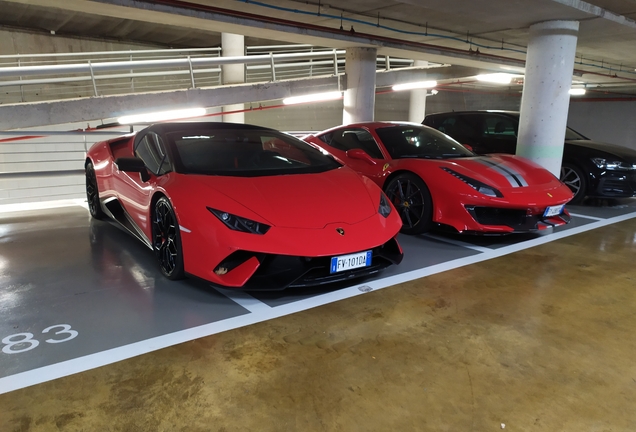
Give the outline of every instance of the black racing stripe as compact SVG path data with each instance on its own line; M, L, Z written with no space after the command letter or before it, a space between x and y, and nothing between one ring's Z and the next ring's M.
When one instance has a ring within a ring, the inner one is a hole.
M518 185L519 187L523 187L523 184L519 179L515 173L511 171L501 164L496 164L490 161L485 161L485 162L502 170L509 174Z

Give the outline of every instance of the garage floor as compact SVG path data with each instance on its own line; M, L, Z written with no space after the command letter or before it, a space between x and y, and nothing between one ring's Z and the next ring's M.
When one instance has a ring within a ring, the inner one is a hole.
M151 252L111 224L90 221L85 209L78 206L50 210L0 214L0 394L0 431L79 430L344 430L496 430L504 423L509 430L635 430L636 418L632 404L636 391L634 295L636 236L636 204L631 200L612 205L573 207L574 223L547 235L488 238L433 235L401 238L406 260L377 279L327 290L251 294L213 289L198 281L167 282L157 272Z

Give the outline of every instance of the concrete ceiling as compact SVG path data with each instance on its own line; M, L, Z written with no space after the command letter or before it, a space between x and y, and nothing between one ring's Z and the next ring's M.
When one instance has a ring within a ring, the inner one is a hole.
M487 0L350 0L346 2L278 0L245 1L241 0L166 0L150 2L130 0L0 0L0 25L48 31L53 30L60 34L128 40L174 47L219 46L220 32L241 33L252 39L252 44L262 44L268 41L303 43L339 48L351 46L377 46L380 53L489 70L523 66L528 39L528 29L532 24L553 19L578 20L580 27L575 68L580 80L617 95L636 93L636 0Z

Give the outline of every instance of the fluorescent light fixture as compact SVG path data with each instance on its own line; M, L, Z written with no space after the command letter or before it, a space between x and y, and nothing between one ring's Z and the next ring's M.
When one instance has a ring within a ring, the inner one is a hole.
M572 88L569 90L569 94L572 95L583 95L586 93L586 89L584 88Z
M509 84L513 77L519 77L516 75L505 73L493 73L491 74L484 74L476 76L476 79L479 81L492 83L503 84Z
M329 92L313 94L291 97L283 99L283 104L288 105L297 104L309 102L317 102L330 100L334 100L342 98L342 92L338 91Z
M134 115L124 116L117 119L118 123L123 124L132 124L149 123L190 118L202 116L206 114L206 108L190 108L188 109L172 110L168 111L156 112Z
M416 89L425 89L432 88L437 86L437 81L423 81L419 82L415 82L402 84L398 84L391 87L393 91L398 91Z

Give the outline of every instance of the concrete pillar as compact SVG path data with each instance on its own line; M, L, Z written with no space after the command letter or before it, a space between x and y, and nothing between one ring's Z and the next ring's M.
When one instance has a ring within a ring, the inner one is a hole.
M544 167L559 177L562 158L570 97L569 90L571 86L579 23L575 21L549 21L530 26L526 69L521 104L517 151L518 155L528 158Z
M236 57L245 55L244 36L230 33L222 33L222 57ZM233 64L231 65L222 65L222 83L225 84L245 83L245 64ZM223 122L244 123L244 112L231 114L223 114ZM223 112L240 111L244 109L244 104L232 104L223 107Z
M418 123L422 123L425 116L426 99L427 91L426 89L414 89L410 91L409 117L408 121ZM429 62L421 60L416 60L413 66L428 66ZM426 75L422 75L422 81L426 81Z
M377 49L373 48L356 47L346 49L345 69L347 88L344 95L343 118L344 124L374 120L376 68Z

